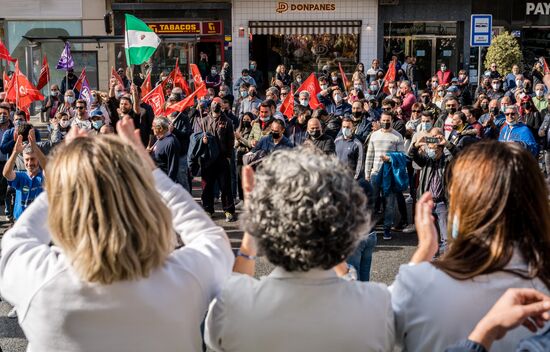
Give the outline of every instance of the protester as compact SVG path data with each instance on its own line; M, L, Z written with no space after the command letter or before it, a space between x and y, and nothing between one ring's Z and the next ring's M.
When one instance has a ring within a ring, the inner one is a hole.
M334 140L329 136L325 134L322 128L320 120L316 118L310 118L307 123L307 137L303 144L304 146L308 146L313 147L318 149L327 155L333 155L336 153Z
M174 182L178 182L179 172L179 167L181 148L179 141L170 131L170 120L165 117L156 117L153 123L153 133L157 140L152 147L148 148L150 150L152 158L157 166Z
M56 84L52 84L50 88L50 95L46 99L40 111L45 114L46 118L44 122L47 122L54 117L60 104L63 102L59 99L60 93L59 86Z
M76 126L80 129L87 131L92 131L92 124L87 109L87 105L86 100L80 99L76 101L75 108L75 114L73 119L71 123L71 127Z
M466 337L492 305L509 288L534 288L548 295L550 284L550 267L547 254L550 250L550 209L548 201L548 191L535 159L527 150L517 144L487 141L473 144L462 152L453 164L449 188L449 229L452 239L447 253L437 261L429 262L437 250L437 233L431 216L434 203L431 194L427 193L419 200L416 225L419 238L419 245L409 264L401 267L392 288L392 303L396 318L397 339L406 350L421 351L425 350L442 351L448 346ZM512 351L521 338L532 335L525 329L516 329L494 345L494 351ZM525 182L525 176L529 175L529 182ZM449 305L449 297L454 301Z
M506 124L501 130L498 140L502 142L512 142L520 144L530 152L533 156L537 157L538 153L538 145L529 127L523 123L518 121L519 119L518 109L514 104L506 107L504 114L506 118Z
M293 118L288 121L288 128L285 129L285 136L291 141L293 145L298 146L302 145L305 141L307 137L307 124L311 117L311 113L309 109L300 105L295 107L296 114Z
M263 151L265 156L273 152L281 149L292 148L294 147L293 143L284 135L285 129L284 124L285 123L278 119L273 119L270 125L270 134L262 137L259 141L251 151L253 153L259 151Z
M74 128L64 145L59 147L46 169L47 194L43 193L32 203L19 220L3 237L0 264L0 289L5 299L13 304L19 312L26 312L20 323L32 350L36 346L42 351L76 350L127 351L147 351L160 349L197 351L201 349L201 335L199 327L207 309L209 300L217 294L222 284L229 276L234 261L228 238L222 229L214 224L193 200L191 196L156 167L137 136L131 119L125 117L116 128L120 136L86 137ZM174 231L180 236L185 246L174 251ZM149 310L147 328L143 330L143 316ZM163 292L162 299L158 300L159 289Z
M70 67L67 71L66 77L65 77L61 80L60 91L61 94L64 95L68 92L74 90L74 87L77 81L78 81L78 77L74 74L74 69ZM74 91L73 93L73 98L74 96Z
M51 124L50 141L52 145L60 143L65 137L69 131L71 127L71 120L69 115L65 112L61 112L56 114L54 118L50 120Z
M248 167L245 173L243 186L248 193L242 225L247 234L237 255L235 271L253 275L257 247L275 267L272 273L260 281L248 275L234 275L212 303L205 324L205 342L214 351L310 351L363 350L392 351L394 327L388 292L383 285L360 282L349 282L338 278L332 268L353 252L357 239L368 231L369 225L365 212L366 200L362 190L344 165L336 159L306 148L289 151L276 152L262 163L255 176ZM362 326L362 333L357 333L356 326ZM304 301L309 308L304 310Z

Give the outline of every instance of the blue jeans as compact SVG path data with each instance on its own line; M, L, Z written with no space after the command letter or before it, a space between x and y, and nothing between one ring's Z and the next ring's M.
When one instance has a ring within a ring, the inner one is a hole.
M393 225L393 221L395 213L396 197L394 192L390 192L390 193L384 196L383 197L385 203L384 218L384 230L390 230ZM372 174L371 178L372 182L373 192L373 197L376 198L382 191L379 185L377 185L375 181L378 177L377 174Z
M448 210L447 206L445 202L439 202L434 205L433 214L437 223L439 229L440 241L440 254L446 251L447 247L447 235L448 237L447 229L447 222Z
M367 236L360 240L354 252L347 258L347 263L353 266L357 271L357 275L358 281L369 281L370 277L370 272L372 260L372 255L377 242L376 232L373 231Z

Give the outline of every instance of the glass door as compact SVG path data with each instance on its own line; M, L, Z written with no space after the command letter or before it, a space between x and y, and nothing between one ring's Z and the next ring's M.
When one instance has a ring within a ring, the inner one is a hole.
M434 43L434 38L425 38L421 39L413 38L411 40L410 51L409 55L416 58L417 72L417 77L415 77L415 84L421 89L425 88L425 84L430 78L434 71L435 64L433 54Z

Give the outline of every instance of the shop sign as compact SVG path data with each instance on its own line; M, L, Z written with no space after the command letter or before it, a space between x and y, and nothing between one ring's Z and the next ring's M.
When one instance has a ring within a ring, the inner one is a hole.
M155 33L160 34L167 34L190 35L218 35L222 34L222 21L205 21L201 22L199 21L197 22L156 22L148 23L148 25Z
M537 2L539 3L531 2L527 2L526 5L526 15L550 15L550 2Z
M276 13L297 12L332 12L336 11L336 3L298 3L278 2L276 9Z

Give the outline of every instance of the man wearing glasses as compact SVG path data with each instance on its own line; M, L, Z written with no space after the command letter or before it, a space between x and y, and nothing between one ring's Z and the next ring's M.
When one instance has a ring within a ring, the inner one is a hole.
M504 114L507 122L501 130L498 140L502 142L514 142L520 144L532 153L535 158L538 156L538 145L528 126L523 123L518 121L519 117L517 107L514 105L510 105L505 108Z
M81 129L88 131L92 129L92 125L88 114L86 101L82 99L77 99L75 106L75 116L71 125L72 126L76 126Z

